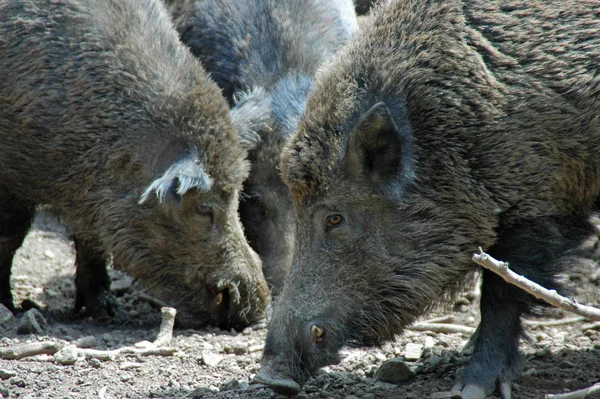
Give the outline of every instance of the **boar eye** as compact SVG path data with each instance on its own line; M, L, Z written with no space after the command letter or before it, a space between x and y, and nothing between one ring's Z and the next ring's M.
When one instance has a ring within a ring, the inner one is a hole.
M199 215L203 217L209 217L212 219L213 214L212 210L209 206L203 205L196 205L195 210L195 212Z
M335 215L329 215L326 220L326 231L328 231L334 228L338 227L343 223L344 219L342 215L338 214L333 214Z

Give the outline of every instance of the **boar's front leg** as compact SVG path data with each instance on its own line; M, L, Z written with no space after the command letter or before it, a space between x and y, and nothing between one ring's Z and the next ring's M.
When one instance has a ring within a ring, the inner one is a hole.
M11 271L14 255L23 242L26 235L30 227L34 212L34 205L28 206L0 195L0 299L0 303L9 309L14 312L15 308L11 291L10 279Z
M464 399L483 399L492 393L498 383L503 399L511 398L511 382L518 372L522 360L518 350L519 338L522 333L521 316L531 312L532 305L543 305L533 297L514 286L507 283L494 273L484 270L480 308L481 312L481 322L471 341L474 346L473 354L453 390L460 390ZM529 222L523 222L498 230L498 243L489 250L490 255L498 259L509 262L511 269L548 288L554 289L559 288L555 276L562 271L565 264L565 255L593 233L593 228L587 220L574 217L548 217Z
M91 316L97 319L101 319L115 316L115 306L114 301L110 293L110 279L106 269L107 257L103 251L99 250L99 243L95 240L83 240L74 235L74 240L76 252L76 289L75 312L77 313L85 306L87 315Z

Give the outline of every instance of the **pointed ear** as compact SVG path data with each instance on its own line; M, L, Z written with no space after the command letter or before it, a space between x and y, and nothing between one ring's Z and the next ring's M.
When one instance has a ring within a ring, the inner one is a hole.
M154 193L161 204L167 206L180 205L184 194L190 190L195 189L202 193L208 192L213 184L213 180L210 177L204 170L197 157L191 154L188 154L172 164L161 177L158 178L149 185L140 198L139 204L143 203Z
M238 133L239 141L242 147L248 151L256 147L261 140L260 131L270 128L271 116L270 99L263 88L257 87L248 92L238 93L234 94L234 104L230 113L235 127Z
M393 119L388 107L385 103L379 102L362 115L351 135L346 160L346 167L350 173L364 173L369 180L374 184L385 190L397 181L402 167L402 158L403 146L401 133Z

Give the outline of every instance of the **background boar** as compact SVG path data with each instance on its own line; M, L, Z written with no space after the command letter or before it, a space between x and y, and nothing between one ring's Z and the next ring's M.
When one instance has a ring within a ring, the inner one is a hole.
M362 34L335 57L331 68L318 75L298 130L282 155L282 173L291 190L298 218L296 245L292 267L275 308L266 341L262 368L255 379L283 393L297 393L308 376L319 367L336 362L342 345L371 345L390 339L441 298L455 290L475 268L470 258L480 245L496 258L510 262L512 269L550 288L559 288L555 275L563 269L562 259L593 231L588 219L600 204L600 135L599 126L600 4L593 2L521 2L502 7L494 1L446 1L396 0L376 7ZM455 388L462 391L463 398L484 398L500 383L503 397L510 397L510 382L518 371L521 316L531 312L534 298L483 270L481 322L472 340L474 351Z
M294 241L294 219L293 206L289 191L281 179L279 168L281 151L293 132L304 109L306 97L311 87L315 72L358 28L352 0L197 0L193 1L170 1L169 6L182 40L202 62L205 68L221 88L232 106L232 115L238 128L248 135L256 133L261 141L249 154L251 165L250 175L244 183L244 197L240 204L240 215L249 243L261 257L265 276L275 293L281 288L291 260Z
M262 317L268 294L259 259L246 242L237 212L240 187L249 172L245 154L230 119L228 107L217 86L210 81L198 62L180 42L163 5L154 0L80 0L68 2L0 0L0 232L0 297L4 305L13 307L9 280L12 257L23 241L37 204L49 204L68 224L76 236L77 262L77 304L95 315L105 315L112 310L105 300L109 281L104 264L109 253L128 272L177 307L186 324L213 323L240 328Z

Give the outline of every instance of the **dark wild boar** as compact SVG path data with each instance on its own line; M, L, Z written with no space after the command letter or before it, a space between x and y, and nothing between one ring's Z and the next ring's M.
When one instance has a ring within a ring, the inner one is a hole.
M358 28L352 0L208 0L178 1L167 2L182 40L202 62L206 70L221 88L231 105L234 122L242 134L257 134L261 141L249 154L251 165L250 175L244 183L244 195L240 204L240 215L249 243L261 257L265 276L276 294L280 290L291 261L294 242L294 210L289 190L280 177L280 153L296 127L305 106L306 98L311 87L314 74Z
M287 394L297 393L310 374L322 366L337 362L342 345L372 345L391 339L446 294L454 292L475 268L470 258L480 245L497 258L510 262L514 270L550 288L559 288L556 277L567 254L593 232L588 219L600 204L600 132L599 128L600 92L600 3L581 1L515 2L505 6L493 1L444 1L396 0L377 5L361 34L335 56L331 67L318 74L298 129L282 155L282 173L291 190L297 216L296 248L291 269L272 316L261 369L255 379ZM534 298L484 270L481 303L481 323L472 340L475 350L455 386L466 399L483 398L500 385L503 397L510 397L510 383L519 370L518 342L522 332L521 317L533 311Z
M99 317L113 312L106 300L109 281L104 264L109 254L132 276L141 280L160 296L178 308L185 324L212 324L241 327L262 318L269 291L262 273L260 261L245 240L237 212L240 189L250 167L245 160L247 140L239 138L232 123L226 101L195 58L181 42L162 3L152 0L78 0L69 2L0 0L0 231L0 299L5 306L13 307L9 281L12 258L27 233L36 204L47 204L68 223L76 238L77 260L77 307L85 306L88 312Z

